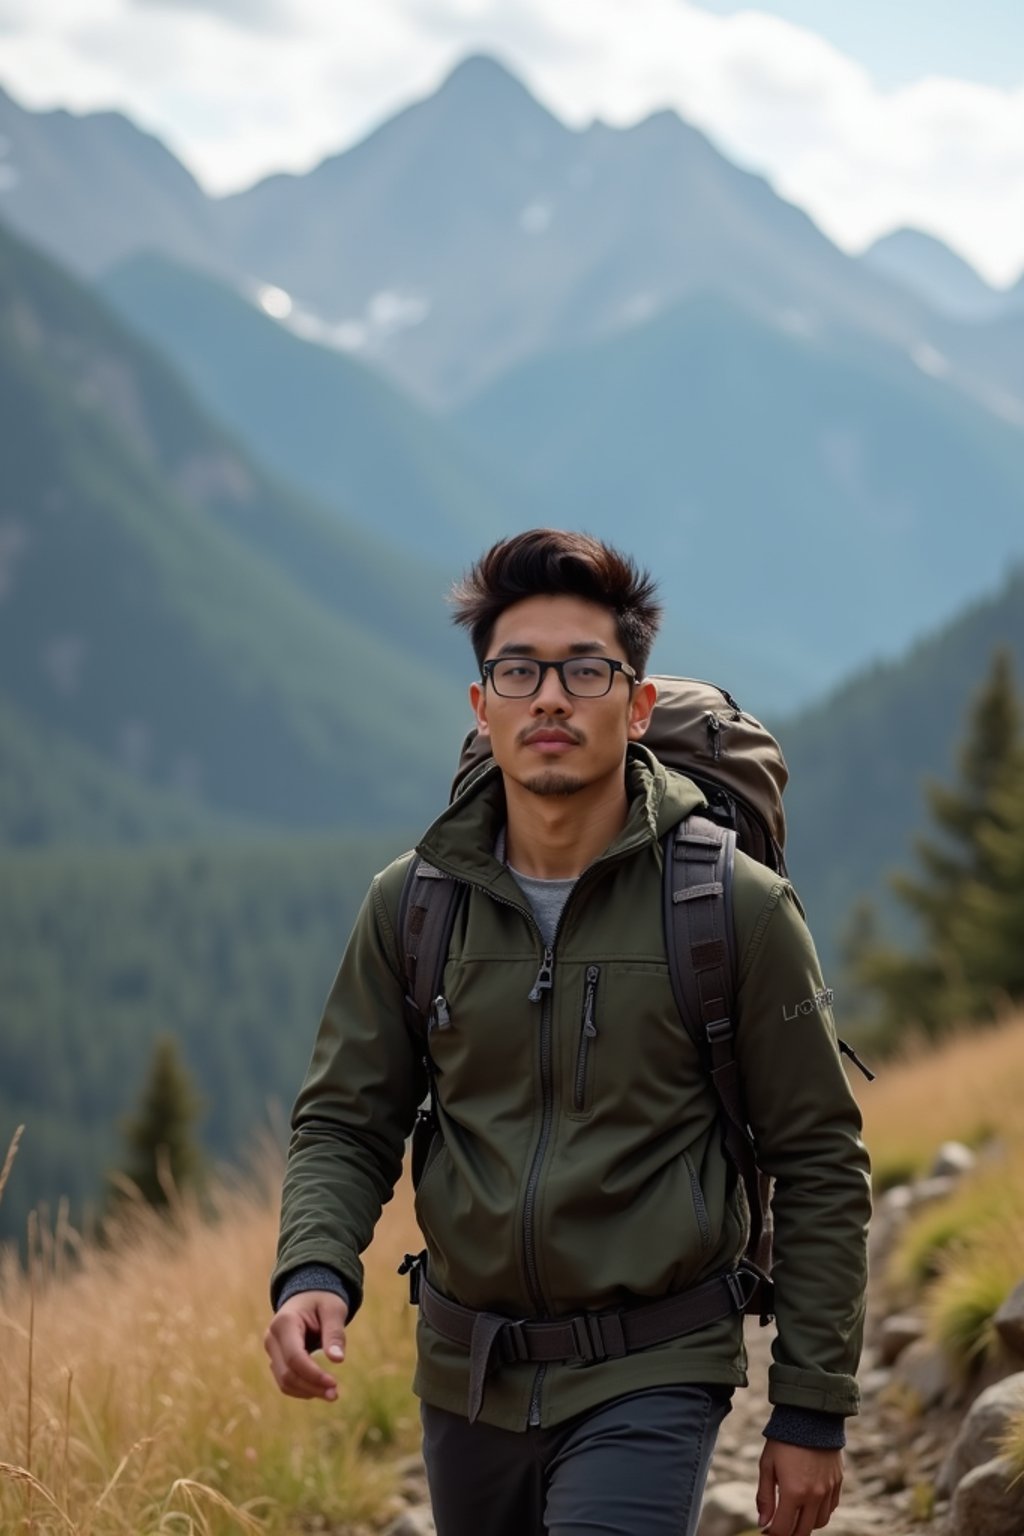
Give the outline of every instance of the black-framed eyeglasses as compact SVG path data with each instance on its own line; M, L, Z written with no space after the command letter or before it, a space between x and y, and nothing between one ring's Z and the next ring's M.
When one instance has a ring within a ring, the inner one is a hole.
M520 656L508 656L485 660L481 669L484 682L490 682L496 694L508 698L527 698L538 692L548 669L555 670L564 691L573 697L596 698L608 695L617 672L623 673L630 685L637 681L637 673L631 666L613 658L582 656L559 661L543 660Z

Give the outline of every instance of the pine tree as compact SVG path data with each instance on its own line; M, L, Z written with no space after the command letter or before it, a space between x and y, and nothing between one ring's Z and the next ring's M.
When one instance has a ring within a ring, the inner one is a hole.
M201 1107L173 1036L160 1035L155 1042L149 1070L137 1112L124 1123L123 1132L128 1154L124 1174L149 1205L167 1207L176 1192L197 1188L202 1184L203 1159L192 1129Z
M915 851L921 872L893 876L891 883L897 897L917 916L921 947L913 955L882 945L865 946L856 968L860 983L873 989L883 1002L883 1033L895 1036L911 1023L931 1036L985 1011L992 986L975 957L973 936L967 932L967 910L977 908L978 892L994 890L998 882L994 837L1009 814L1006 796L1018 770L1021 748L1021 707L1015 690L1010 653L1002 648L995 653L988 677L974 699L958 761L959 779L953 787L931 782L925 791L936 834L916 839Z
M996 1011L1001 1003L1018 1004L1024 1000L1024 750L1017 754L1015 769L995 798L992 821L980 833L985 858L986 880L974 882L965 893L958 931L973 992Z

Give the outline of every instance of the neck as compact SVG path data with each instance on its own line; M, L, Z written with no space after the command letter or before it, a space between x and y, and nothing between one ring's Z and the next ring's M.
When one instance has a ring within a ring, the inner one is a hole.
M507 815L506 861L520 873L538 879L574 879L607 848L624 826L629 812L624 776L620 771L613 779L567 796L539 795L505 776Z

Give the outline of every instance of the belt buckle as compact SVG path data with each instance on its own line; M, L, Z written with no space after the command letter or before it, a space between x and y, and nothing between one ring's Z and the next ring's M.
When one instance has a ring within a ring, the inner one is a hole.
M756 1280L748 1270L734 1270L728 1272L724 1278L733 1303L737 1312L744 1313L747 1305L754 1291ZM744 1280L752 1283L744 1285Z
M591 1313L584 1313L574 1316L570 1321L573 1341L580 1363L587 1365L600 1362L608 1358L608 1351L605 1345L599 1315Z
M503 1358L506 1363L523 1363L529 1360L528 1344L524 1328L525 1319L508 1320L502 1328L500 1336L500 1346Z

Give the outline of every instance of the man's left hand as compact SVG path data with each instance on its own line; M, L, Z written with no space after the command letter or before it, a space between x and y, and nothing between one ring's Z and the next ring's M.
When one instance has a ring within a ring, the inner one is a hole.
M770 1536L810 1536L811 1532L825 1527L839 1502L843 1477L843 1453L838 1450L819 1450L768 1440L760 1459L757 1499L758 1518L762 1530Z

